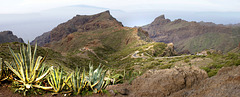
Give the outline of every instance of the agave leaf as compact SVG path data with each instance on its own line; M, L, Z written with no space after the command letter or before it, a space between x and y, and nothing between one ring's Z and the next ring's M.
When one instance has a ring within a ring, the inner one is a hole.
M37 47L36 49L37 45L37 44L36 42L35 47L32 60L31 63L31 64L35 64L36 55ZM30 71L33 71L33 65L30 66Z
M48 80L48 82L50 85L54 90L55 92L56 88L52 83L53 83L53 79L51 78L46 79Z
M0 58L0 78L2 78L3 70L3 65L2 58Z
M98 84L93 88L97 88L95 89L99 90L103 87L104 83L104 79L106 72L106 70L102 75L99 80L99 84Z
M33 86L40 88L47 89L47 87L43 87L35 84L38 84L40 80L44 78L53 68L53 67L46 69L45 68L42 64L46 58L46 55L44 58L40 56L39 55L36 60L36 56L37 44L35 44L35 48L32 56L31 46L28 41L28 44L26 48L25 47L23 44L21 48L20 49L20 53L14 53L12 49L9 46L9 49L13 57L13 60L14 62L10 64L8 62L4 62L11 71L18 76L20 80L14 80L22 83L22 87L20 88L24 88L25 93L27 90L31 88L28 86Z
M64 81L63 83L61 82L65 79L62 78L63 72L61 68L61 71L58 67L58 69L55 69L51 71L50 76L48 79L48 81L53 88L55 90L52 90L56 93L60 92L64 86L65 85ZM66 79L69 80L69 79L70 78Z
M98 93L96 92L100 91L107 85L104 80L107 70L103 72L103 66L99 65L94 71L93 69L93 65L89 65L89 70L90 68L89 73L89 77L86 77L88 82L88 84L90 87L94 92L94 93Z
M62 86L61 89L63 89L66 84L69 86L67 83L70 79L73 73L71 73L64 81Z
M79 87L77 92L78 95L84 87L86 86L86 81L85 81L85 69L83 71L81 76L81 79L79 79L79 82L81 82L79 83ZM80 73L80 72L79 72ZM80 74L79 75L80 75Z
M19 68L20 63L18 62L22 62L18 59L17 59L16 55L10 47L9 48L11 53L13 57L15 62L17 62L15 63L19 65L16 65L19 70L20 66Z
M19 72L14 69L7 61L4 61L4 62L13 73L16 74L23 82L23 79Z
M49 68L44 74L37 78L36 79L35 81L37 82L38 81L45 77L50 71L51 70L53 69L53 66Z
M33 87L40 88L44 90L50 90L54 88L50 87L46 87L38 85L32 85Z

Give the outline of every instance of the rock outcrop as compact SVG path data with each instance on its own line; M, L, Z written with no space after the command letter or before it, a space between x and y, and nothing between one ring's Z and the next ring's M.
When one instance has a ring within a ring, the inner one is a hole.
M124 94L133 97L147 97L145 96L152 97L163 97L170 96L170 95L183 89L187 89L192 87L196 84L200 83L200 82L208 77L206 72L196 67L177 67L172 69L156 70L150 70L146 72L146 73L132 81L132 84L130 85L125 84L113 86L110 86L106 89L111 90L116 90L120 92L120 94Z
M148 32L144 30L140 27L140 28L137 29L138 31L137 35L142 39L140 40L148 41L146 42L151 42L153 40L149 38L149 36Z
M225 67L219 70L217 75L210 78L207 77L207 73L204 71L196 67L184 67L161 70L151 70L147 72L141 76L132 81L132 84L122 84L114 85L107 87L107 90L112 91L117 90L120 95L116 95L118 96L127 95L125 96L136 97L239 97L240 95L240 66L234 66L232 67Z
M235 66L233 67L227 67L220 69L217 75L210 78L204 80L200 82L200 83L189 89L184 89L180 91L173 94L172 97L239 97L240 95L240 66L236 67Z
M240 35L240 27L234 26L227 26L219 24L219 25L209 22L198 22L200 23L194 22L190 22L183 20L179 19L172 21L168 19L165 19L165 15L160 15L162 16L157 17L152 23L142 27L144 31L145 30L149 33L150 39L151 37L154 41L161 42L169 43L173 42L175 45L177 51L180 52L185 50L189 50L192 53L198 52L207 49L213 49L220 50L224 52L227 52L233 49L240 41L239 39Z
M2 31L4 32L0 32L0 43L13 42L17 42L24 43L23 39L21 38L19 38L15 35L13 35L12 31Z

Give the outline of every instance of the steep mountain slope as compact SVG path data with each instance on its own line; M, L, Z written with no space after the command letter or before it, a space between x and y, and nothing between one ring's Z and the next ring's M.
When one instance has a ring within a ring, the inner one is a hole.
M51 31L49 32L47 32L33 40L32 43L33 44L37 41L42 44L39 44L42 46L50 42L57 41L61 40L61 39L66 37L69 34L75 32L83 32L92 31L98 29L103 29L111 27L123 27L123 25L114 18L111 16L109 11L107 11L94 15L78 15L74 17L70 20L66 22L59 25ZM43 41L44 39L44 43Z
M0 43L13 42L19 42L23 43L24 42L22 38L19 38L15 35L13 35L12 31L2 31L4 32L0 32Z
M38 46L43 46L48 43L49 43L51 38L50 37L51 32L50 34L50 32L46 32L44 33L40 36L36 37L31 43L31 45L34 45L37 41Z
M141 46L148 44L152 41L149 37L148 33L140 28L135 28L123 27L122 23L117 21L114 17L112 17L109 11L106 11L101 13L93 15L78 15L74 17L66 22L59 25L51 31L43 34L44 35L37 37L34 41L30 42L33 44L37 41L38 44L45 47L50 48L60 53L72 61L74 65L78 66L82 64L86 65L90 61L94 63L104 63L102 64L108 63L108 65L117 64L116 62L132 53L141 48ZM167 45L164 45L163 50L165 49ZM119 64L123 64L120 61Z
M154 41L161 42L169 43L172 42L174 43L177 51L181 51L188 50L192 53L201 51L207 49L215 49L220 50L224 52L227 52L231 50L235 47L237 46L240 41L239 36L240 38L240 32L239 27L226 26L222 25L217 25L213 23L208 23L202 22L196 23L198 22L188 22L184 20L179 19L172 21L168 19L167 18L166 20L164 15L160 15L162 16L157 17L152 23L142 27L144 30L148 31L150 36Z
M75 32L83 32L92 31L98 29L103 29L111 27L122 27L122 24L116 20L116 19L111 16L109 11L107 11L94 15L89 16L85 15L81 16L82 15L78 15L74 17L70 20L65 23L59 25L51 31L51 41L56 41L61 40L61 39L66 37L69 34Z

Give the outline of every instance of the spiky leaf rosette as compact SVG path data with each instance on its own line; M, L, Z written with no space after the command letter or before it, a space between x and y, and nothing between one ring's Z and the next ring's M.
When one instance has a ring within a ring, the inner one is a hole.
M37 42L35 45L35 48L33 54L32 53L31 46L28 42L28 44L26 48L23 44L22 47L20 49L20 53L14 53L14 51L9 47L11 53L13 57L13 61L11 64L6 61L3 62L7 65L7 66L19 79L14 80L17 81L23 84L23 87L20 88L30 89L32 87L41 88L46 90L47 89L52 89L52 87L45 87L38 85L41 80L46 77L46 76L53 68L54 67L48 68L47 69L44 65L43 67L43 63L46 58L46 55L45 57L41 57L41 56L36 57L37 46Z

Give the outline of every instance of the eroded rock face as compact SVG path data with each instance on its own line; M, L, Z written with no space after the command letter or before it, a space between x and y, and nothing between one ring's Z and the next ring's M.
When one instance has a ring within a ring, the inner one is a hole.
M240 66L236 67L229 67L220 69L217 75L210 78L204 80L199 84L195 86L192 88L188 89L184 89L178 92L173 94L172 96L175 97L239 97L240 95Z
M46 32L44 33L40 36L36 37L31 43L31 45L34 45L37 41L38 46L43 46L48 43L49 43L51 39L50 36L50 32Z
M24 43L23 39L21 38L19 38L15 35L13 35L12 31L2 31L4 32L0 32L0 43L13 42L19 42Z
M171 95L171 94L179 91L186 88L190 88L196 84L200 83L200 82L208 77L206 72L196 67L181 67L179 68L177 67L172 69L156 70L151 70L147 72L141 76L133 80L132 85L128 85L124 84L116 86L112 86L108 87L108 90L115 89L118 91L129 90L129 92L128 96L135 97L140 97L144 96L153 97L165 97Z

